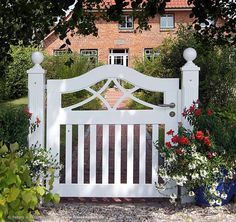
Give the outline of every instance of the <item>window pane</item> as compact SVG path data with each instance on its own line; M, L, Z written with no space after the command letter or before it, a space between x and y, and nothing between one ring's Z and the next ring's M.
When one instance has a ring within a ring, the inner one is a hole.
M165 29L170 28L174 28L174 16L172 14L168 14L166 15L162 15L160 18L160 28L164 29L167 28Z
M132 29L133 27L133 17L128 15L124 15L123 17L122 15L122 20L120 24L119 23L119 28L122 29Z

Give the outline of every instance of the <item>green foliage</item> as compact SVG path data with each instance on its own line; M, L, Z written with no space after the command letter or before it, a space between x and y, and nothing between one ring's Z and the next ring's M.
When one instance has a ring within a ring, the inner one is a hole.
M12 46L11 49L11 55L13 59L13 61L9 63L5 71L5 74L0 81L2 81L1 85L4 89L4 91L1 95L3 99L7 100L20 98L27 95L27 75L26 71L32 66L31 57L31 53L33 52L33 48L18 46Z
M91 61L84 57L83 57L76 53L72 53L70 54L66 54L62 56L47 56L43 64L44 69L48 70L47 71L46 78L49 79L66 79L76 77L81 75L89 71L99 65L100 64L95 64L91 62ZM65 107L72 105L89 97L90 97L89 91L84 90L74 93L62 94L62 106ZM96 99L80 108L83 109L97 109L101 108L100 100ZM99 88L99 84L95 88L95 90Z
M25 106L17 106L4 104L0 104L0 141L2 141L7 144L13 143L17 141L21 147L26 147L27 145L28 128L29 124L28 117L25 115L24 110Z
M26 152L22 153L19 149L18 143L11 144L9 147L0 142L0 221L33 221L33 213L38 214L39 213L37 209L41 200L58 202L59 200L58 195L51 194L50 190L47 190L45 186L41 185L39 176L41 172L45 170L49 171L49 163L50 165L50 169L54 170L57 166L52 160L52 158L47 156L45 152L43 153L37 151L37 149L31 148ZM39 166L36 171L32 171L32 166L28 164L35 164ZM42 159L39 165L35 159ZM48 175L53 177L54 171L51 170L52 174ZM32 160L32 154L35 157ZM42 177L46 174L41 174Z
M197 58L194 62L201 68L200 73L200 99L204 98L209 102L222 109L232 107L232 104L236 104L235 88L236 84L236 58L235 47L226 47L216 46L210 41L203 40L194 30L181 26L180 25L176 38L172 38L166 39L160 48L161 52L159 57L150 61L144 60L146 61L137 60L135 67L138 71L142 71L146 74L156 77L181 77L180 67L182 67L186 62L182 56L184 49L191 47L195 48L198 54Z

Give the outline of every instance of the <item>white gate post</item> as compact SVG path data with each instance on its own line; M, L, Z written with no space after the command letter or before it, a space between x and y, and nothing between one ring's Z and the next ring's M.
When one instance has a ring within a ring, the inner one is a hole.
M197 53L195 49L191 48L188 48L184 50L183 55L184 59L187 61L185 65L181 68L182 75L181 92L181 99L182 103L181 108L181 112L183 112L184 108L189 108L192 103L198 99L199 93L199 74L200 68L192 62L197 57ZM189 129L191 127L190 126L187 120L182 116L182 121L181 121L184 127Z
M187 61L185 65L181 68L182 75L181 90L181 102L182 100L181 110L183 113L184 108L189 108L192 103L198 99L199 93L199 74L200 68L192 62L197 57L197 53L195 49L191 48L188 48L184 50L183 55L184 59ZM186 193L186 189L181 187L181 203L187 203L194 202L194 198L193 197L189 197ZM182 124L186 129L190 129L191 127L187 120L181 115L181 120Z
M28 78L28 108L30 113L32 113L32 118L31 116L30 122L31 124L35 124L37 120L40 121L38 128L37 126L34 133L31 133L31 129L28 137L28 143L29 147L36 145L36 147L45 147L45 75L46 71L42 68L40 64L43 62L44 57L42 53L40 52L34 52L31 57L34 65L31 69L27 70Z

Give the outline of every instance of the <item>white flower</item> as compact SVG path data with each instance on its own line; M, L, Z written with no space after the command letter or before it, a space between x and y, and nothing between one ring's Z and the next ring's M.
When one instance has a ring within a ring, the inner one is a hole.
M199 174L197 173L193 173L192 175L192 179L198 179L199 178Z
M222 193L221 196L222 199L227 199L227 194L226 193Z
M216 188L216 186L217 188L219 184L218 183L218 182L215 182L211 185Z
M217 202L213 199L209 201L209 204L212 206Z
M196 164L192 163L191 162L188 166L189 169L191 170L196 168Z
M184 186L183 181L177 181L176 184L180 186L183 186L183 184Z
M221 199L217 199L215 203L220 206L222 205L222 200Z
M195 193L192 191L190 191L188 195L191 197L195 196Z
M214 193L214 195L219 196L221 195L219 191L216 190Z
M219 173L219 169L218 168L214 168L213 171L214 175L215 174Z
M177 197L178 196L174 193L173 192L170 196L170 198L175 200Z
M206 170L200 170L200 174L202 177L206 177L208 173L207 172Z
M211 187L209 190L210 193L213 194L216 192L215 187Z

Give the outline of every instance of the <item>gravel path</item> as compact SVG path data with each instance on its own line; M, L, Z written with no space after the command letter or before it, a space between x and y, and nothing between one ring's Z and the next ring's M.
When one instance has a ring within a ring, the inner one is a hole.
M41 210L44 216L35 219L36 221L55 222L67 222L71 221L86 222L124 222L145 222L183 222L203 222L236 222L236 204L234 203L220 207L206 207L204 208L192 205L178 206L171 205L167 202L165 203L113 203L108 204L102 203L62 203L53 207L42 208Z

